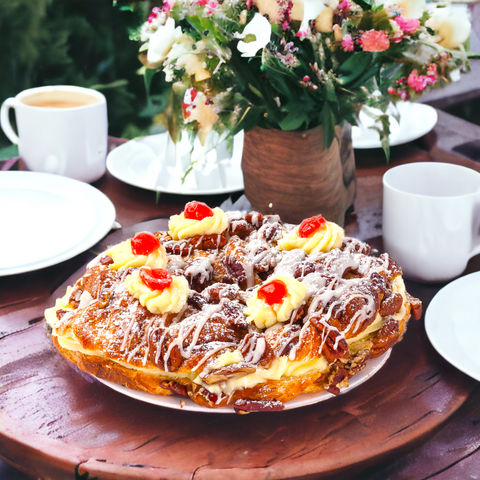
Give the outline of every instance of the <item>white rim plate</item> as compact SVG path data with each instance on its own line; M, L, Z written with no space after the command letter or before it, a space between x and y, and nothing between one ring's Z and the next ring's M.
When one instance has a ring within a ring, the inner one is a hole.
M0 172L0 223L2 231L0 238L0 276L10 275L28 272L54 265L71 258L85 251L102 239L110 230L115 220L115 209L111 201L101 192L87 183L56 175L22 171Z
M230 193L243 190L244 186L241 168L241 160L243 148L243 131L234 137L232 155L228 151L226 142L220 143L217 147L210 150L201 147L197 141L193 157L199 160L187 176L184 183L180 182L183 174L190 165L190 144L186 134L175 148L167 133L147 136L135 139L123 144L111 151L107 157L107 168L112 175L123 182L141 188L166 193L193 195L202 195Z
M186 398L174 395L168 396L156 395L141 391L131 389L118 384L95 377L99 382L116 391L132 398L148 403L163 407L193 412L210 413L225 413L230 414L235 413L233 407L221 407L213 409L201 406ZM341 389L341 394L345 393L362 384L376 373L385 364L391 353L389 349L386 353L374 359L368 360L366 367L361 371L352 377L349 382L349 387ZM302 394L285 404L285 410L290 410L315 404L329 399L336 396L328 392L322 391L317 393Z
M478 353L478 345L480 337L480 272L476 272L458 279L448 284L437 293L429 305L425 315L425 326L428 337L433 346L442 357L458 369L480 382L480 357Z
M400 116L400 121L399 125L391 116L391 125L390 146L394 146L410 142L421 137L431 131L437 123L438 117L436 110L431 106L419 103L399 102L397 106ZM360 116L361 126L352 126L352 138L353 148L358 149L381 148L381 145L378 132L370 128L375 122L361 111Z

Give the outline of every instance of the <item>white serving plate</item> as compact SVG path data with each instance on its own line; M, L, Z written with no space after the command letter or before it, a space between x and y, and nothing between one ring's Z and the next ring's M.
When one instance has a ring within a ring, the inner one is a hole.
M112 150L107 158L107 168L114 177L128 184L138 187L159 192L190 195L200 195L229 193L242 190L244 186L241 168L241 161L243 149L243 131L234 137L232 154L229 153L226 142L222 142L215 148L207 146L202 148L197 139L192 155L191 146L188 138L185 134L176 146L171 140L168 133L147 136L132 140ZM182 178L190 165L190 158L197 161L183 183Z
M212 413L225 413L230 414L235 413L233 407L220 407L214 409L198 405L189 399L174 395L168 396L156 395L141 391L135 390L95 377L99 381L108 387L120 393L143 402L149 403L163 407L193 412ZM375 374L385 363L390 356L391 350L374 359L368 360L366 367L361 371L352 377L349 382L349 387L341 389L341 394L348 392L363 383ZM317 393L302 394L285 404L285 410L294 409L311 405L327 400L335 396L328 392L322 391Z
M102 239L110 230L115 220L115 209L111 201L101 192L89 184L58 175L21 171L6 171L0 173L0 276L12 275L36 270L60 263L85 251Z
M431 106L419 103L399 102L397 106L400 117L400 124L390 115L390 146L394 146L410 142L421 137L431 131L437 123L438 116L436 110ZM381 144L378 132L370 128L375 125L375 121L366 113L366 110L361 110L359 118L360 120L360 126L352 126L352 139L353 147L357 149L377 148L381 148Z
M425 326L427 335L435 349L450 363L463 372L480 382L480 358L479 354L480 328L480 271L459 278L442 288L435 296L428 307L425 316Z

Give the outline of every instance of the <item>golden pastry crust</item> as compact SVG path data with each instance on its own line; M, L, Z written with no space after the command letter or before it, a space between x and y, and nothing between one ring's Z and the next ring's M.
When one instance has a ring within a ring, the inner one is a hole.
M155 394L188 396L197 404L209 407L232 406L239 412L282 409L282 404L301 394L325 390L337 395L352 376L364 368L369 359L381 355L403 338L411 312L417 318L421 312L421 304L406 293L399 266L386 254L379 257L370 256L370 246L357 240L345 238L340 248L309 254L299 248L289 251L279 249L276 244L296 226L282 223L277 216L265 217L259 214L229 213L229 225L222 234L200 236L174 241L165 231L156 234L167 252L167 269L171 275L185 277L191 290L187 301L175 309L176 313L153 313L130 294L124 279L139 269L130 267L119 271L110 268L111 259L103 253L89 265L85 274L56 306L46 311L47 322L53 327L52 340L58 351L81 369L98 377L135 389ZM277 277L302 283L302 299L296 303L290 317L268 322L257 321L249 317L248 311L266 311L246 307L264 299L255 297L259 285L265 285Z

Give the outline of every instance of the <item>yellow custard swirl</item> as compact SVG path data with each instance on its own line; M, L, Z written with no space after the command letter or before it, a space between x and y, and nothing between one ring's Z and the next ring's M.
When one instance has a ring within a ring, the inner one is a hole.
M142 282L139 276L138 270L126 277L125 281L127 288L131 295L138 299L141 305L148 309L152 313L156 314L173 313L179 313L186 303L190 292L189 284L185 277L176 276L172 276L172 284L167 288L163 290L152 290Z
M169 233L173 240L179 240L200 235L204 235L221 234L228 228L228 218L224 211L217 207L213 209L214 216L206 217L201 220L190 219L186 219L183 212L179 215L172 215L169 222Z
M299 227L294 228L289 234L284 233L283 239L278 242L278 249L287 251L295 249L303 249L307 254L324 252L326 253L336 248L340 248L343 242L345 235L344 230L339 226L332 222L326 222L324 226L318 230L311 236L304 238L299 236L298 231Z
M287 295L283 299L281 303L270 305L265 302L256 295L260 286L256 289L247 301L247 306L244 311L248 321L253 321L258 328L262 329L270 327L277 323L289 320L294 310L298 309L305 301L307 294L305 285L297 280L286 276L279 275L269 279L268 283L274 280L280 280L287 286Z
M149 255L135 255L132 251L131 242L130 239L111 247L104 253L113 259L114 263L108 266L112 269L117 270L122 270L131 267L139 268L137 267L148 266L154 268L165 268L167 264L167 257L165 249L162 244L161 246Z

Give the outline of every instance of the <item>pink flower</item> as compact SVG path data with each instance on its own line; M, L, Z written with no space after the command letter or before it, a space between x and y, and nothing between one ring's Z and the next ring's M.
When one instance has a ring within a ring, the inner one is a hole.
M403 90L400 94L400 98L405 101L406 100L410 97L409 96L407 92L408 91Z
M306 82L310 81L310 77L308 76L304 76L303 79L304 82Z
M410 74L407 81L408 85L412 88L418 93L422 91L427 87L428 83L427 84L428 79L426 76L420 75L419 75L417 70L415 68Z
M253 4L253 0L247 0L246 4L248 9L252 8Z
M209 15L214 14L217 9L219 6L219 2L216 0L208 0L207 4L206 5L206 13Z
M373 29L364 33L361 37L361 41L362 47L364 51L373 52L379 52L387 50L390 46L390 42L387 35L384 31L378 31Z
M307 36L307 32L305 31L299 31L296 33L296 37L300 37L302 38Z
M288 21L284 21L282 25L284 31L285 30L286 30L290 28L290 25Z
M354 42L352 37L351 34L345 34L345 35L342 40L342 48L346 51L353 51L354 49Z
M341 1L338 7L341 10L347 11L349 10L351 5L350 4L349 0L344 0L342 1Z
M163 10L166 12L170 11L173 6L174 6L175 0L164 0L163 3Z
M203 6L207 5L208 1L209 0L197 0L196 3L198 5Z
M409 19L407 19L401 16L398 16L394 18L395 22L400 26L404 33L408 34L412 34L416 32L420 26L420 20L415 18Z
M388 93L391 95L397 95L399 94L395 88L393 87L389 87L388 89Z
M438 79L437 66L436 64L430 64L427 70L427 75L426 73L427 79L427 85L431 85L437 82Z

